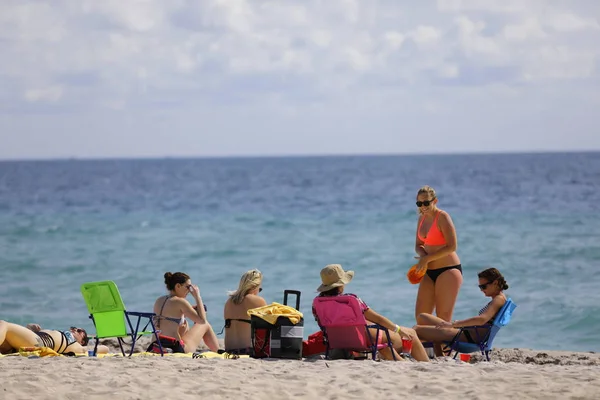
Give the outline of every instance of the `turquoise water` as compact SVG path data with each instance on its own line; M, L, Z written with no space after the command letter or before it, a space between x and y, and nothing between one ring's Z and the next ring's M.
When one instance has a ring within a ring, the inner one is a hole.
M267 301L282 301L283 289L301 289L306 334L318 330L309 310L322 266L337 262L357 273L348 290L361 296L371 307L400 324L413 325L416 288L404 278L412 262L416 222L415 195L418 188L428 183L437 189L441 208L450 212L456 225L465 278L455 310L455 319L473 316L487 301L478 290L476 272L490 265L500 268L511 287L507 292L518 305L513 321L497 336L497 346L600 351L597 338L600 327L600 309L596 287L600 279L600 153L563 154L259 158L13 162L0 163L0 318L19 323L36 322L53 329L77 324L93 330L78 287L82 282L110 279L117 283L129 310L149 311L156 297L164 293L163 277L164 271L185 271L198 283L209 310L209 320L218 332L223 324L222 310L227 290L235 289L241 272L258 267L265 275L263 294Z

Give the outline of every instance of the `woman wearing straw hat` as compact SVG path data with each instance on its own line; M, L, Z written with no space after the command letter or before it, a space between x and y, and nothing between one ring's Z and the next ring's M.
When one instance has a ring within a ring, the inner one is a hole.
M357 299L368 325L369 324L378 324L388 329L393 348L401 351L402 347L402 337L407 337L411 339L413 344L411 354L413 358L419 361L430 361L423 346L416 333L413 329L397 325L387 318L379 314L372 309L355 294L348 293L344 293L344 287L354 278L354 271L344 271L341 265L337 264L330 264L321 270L321 278L322 284L316 289L320 293L318 297L345 296L351 296ZM380 351L382 358L389 359L393 359L391 353L387 348ZM371 339L375 341L376 329L369 329L371 335ZM317 320L317 317L313 307L313 314Z

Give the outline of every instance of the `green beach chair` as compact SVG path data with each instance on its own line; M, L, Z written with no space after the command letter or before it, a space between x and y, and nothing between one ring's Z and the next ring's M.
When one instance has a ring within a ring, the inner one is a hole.
M141 336L151 334L155 336L156 341L159 345L161 355L163 355L163 351L153 319L155 313L144 313L140 312L126 311L124 304L116 284L112 281L95 282L85 283L81 285L81 291L92 320L96 329L95 344L93 355L96 355L99 339L112 338L117 338L123 356L125 356L125 352L123 348L123 338L128 337L132 338L131 348L129 356L133 354L135 343ZM143 319L147 319L145 326L140 331L140 324ZM138 317L134 327L130 317ZM147 330L150 325L151 330Z

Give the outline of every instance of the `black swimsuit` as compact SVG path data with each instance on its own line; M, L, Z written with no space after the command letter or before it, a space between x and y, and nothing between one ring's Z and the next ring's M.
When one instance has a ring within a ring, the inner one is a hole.
M224 328L230 328L231 326L231 321L235 321L244 322L250 324L251 324L251 320L249 319L225 319L225 323Z
M225 350L227 353L241 355L250 355L251 353L251 348L241 348L237 349L227 349ZM220 334L222 333L225 328L230 328L231 326L231 321L237 321L246 323L251 324L251 320L249 319L225 319L225 324L223 329Z
M477 344L468 330L464 330L463 333L465 337L469 343ZM492 303L492 301L488 303L480 310L478 315L480 315L484 313ZM487 325L492 325L495 319L495 314L487 323Z
M35 332L39 338L38 341L38 345L41 347L47 347L60 353L65 351L69 346L77 342L73 335L70 331L59 331L61 334L61 342L56 351L55 346L56 344L52 336L46 332L40 331L39 332Z
M431 279L434 283L435 283L438 277L444 272L453 269L458 269L461 273L462 276L462 269L461 264L457 264L459 265L450 266L432 270L427 269L426 273Z

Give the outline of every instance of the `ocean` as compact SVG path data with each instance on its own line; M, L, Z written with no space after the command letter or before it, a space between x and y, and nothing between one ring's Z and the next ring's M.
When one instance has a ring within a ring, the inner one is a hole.
M209 321L218 333L223 325L222 309L229 290L235 290L242 272L256 267L264 273L263 294L268 303L282 300L284 288L302 291L301 310L305 316L305 337L318 329L311 313L311 303L320 280L318 271L328 263L339 263L357 273L346 290L360 296L370 307L399 324L413 326L416 288L408 282L404 274L413 263L417 211L414 203L417 190L426 183L437 190L440 207L450 213L456 227L464 280L454 312L456 320L473 316L488 301L477 288L477 272L491 265L502 271L510 287L506 293L518 304L511 323L499 332L495 346L556 350L600 351L600 310L598 288L600 277L600 152L588 153L365 156L112 160L0 161L0 319L23 324L35 322L49 328L63 329L74 324L94 331L79 289L81 283L99 280L115 280L129 311L151 311L155 298L164 293L163 272L186 271L199 286L208 311Z

